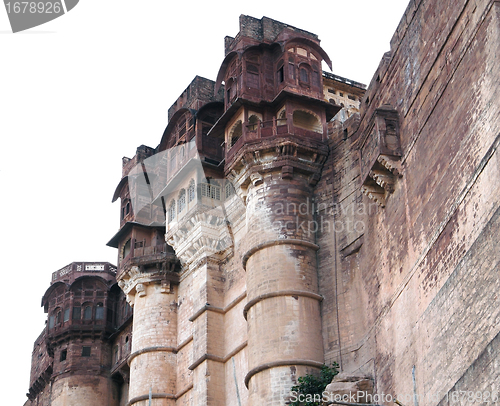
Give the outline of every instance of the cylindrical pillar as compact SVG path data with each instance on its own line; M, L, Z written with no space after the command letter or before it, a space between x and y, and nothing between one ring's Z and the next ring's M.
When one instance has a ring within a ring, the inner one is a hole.
M133 330L132 352L129 358L130 370L129 406L147 406L151 395L153 406L175 406L176 380L176 360L175 351L177 331L177 311L176 296L177 288L173 286L167 288L159 282L139 283L135 286Z
M315 234L317 230L312 215L312 190L306 178L299 175L285 178L268 174L250 185L247 200L247 224L253 225L248 231L247 250L242 260L247 273L247 302L245 309L248 326L248 353L249 371L245 380L249 390L249 404L253 406L262 405L282 405L290 394L291 387L297 384L297 378L317 369L323 364L323 348L321 330L320 305L321 297L318 293Z

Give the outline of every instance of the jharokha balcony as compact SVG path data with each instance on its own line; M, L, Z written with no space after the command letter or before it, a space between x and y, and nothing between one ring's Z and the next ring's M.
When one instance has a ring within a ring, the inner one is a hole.
M173 253L167 251L167 244L165 243L152 246L151 245L147 246L144 241L136 241L134 238L130 240L130 248L125 245L124 250L124 254L126 254L120 262L118 270L118 276L125 269L134 266L148 265L154 263L158 263L166 259L170 255L172 257Z
M248 122L243 123L237 122L230 130L226 146L226 162L231 161L234 156L241 147L246 144L264 138L294 135L299 137L312 139L320 141L323 139L323 126L316 116L308 112L295 110L291 119L286 117L278 118L275 117L271 120L262 121L258 119L252 119L257 116L251 116Z

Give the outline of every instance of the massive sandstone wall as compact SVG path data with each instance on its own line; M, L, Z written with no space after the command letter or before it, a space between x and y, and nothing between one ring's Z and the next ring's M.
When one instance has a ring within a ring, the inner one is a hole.
M330 243L320 234L325 241L319 254L331 267L320 266L320 290L326 297L323 309L323 332L326 360L341 359L344 371L364 373L375 377L376 393L420 394L420 405L443 403L455 390L498 391L499 367L492 361L498 356L500 308L498 297L500 282L498 276L500 212L499 203L499 155L497 147L500 140L499 97L500 3L486 0L413 0L410 4L392 40L390 53L385 55L363 100L359 130L353 133L339 128L332 129L332 171L326 169L317 195L336 203L345 202L337 217L344 224L362 219L365 231L336 230ZM358 194L362 181L356 154L369 130L368 125L376 109L386 104L390 105L398 111L402 177L397 179L394 192L387 195L385 207L370 206L371 200ZM328 177L333 177L333 185L328 189Z

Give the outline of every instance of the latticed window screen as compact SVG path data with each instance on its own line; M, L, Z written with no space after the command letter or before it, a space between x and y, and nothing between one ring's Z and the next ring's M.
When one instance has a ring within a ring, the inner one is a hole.
M172 200L172 201L169 207L168 214L168 221L169 223L173 221L175 219L176 211L176 207L175 200Z
M194 180L191 180L188 189L188 202L192 202L195 198L195 192L196 194L195 188L195 184Z
M185 189L182 189L179 194L178 205L178 212L180 213L185 209L186 205L186 193Z
M234 189L233 185L229 182L225 184L225 200L234 194Z
M213 185L204 183L202 183L201 186L201 190L202 196L217 200L221 200L221 190L220 186Z

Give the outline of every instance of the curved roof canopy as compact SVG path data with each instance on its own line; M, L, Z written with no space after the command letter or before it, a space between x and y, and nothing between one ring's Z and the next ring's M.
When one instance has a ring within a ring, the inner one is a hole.
M240 51L232 51L226 55L219 69L214 90L214 94L217 94L223 81L228 66L235 56L240 57L245 53L251 50L258 49L262 49L265 47L271 48L276 45L280 46L283 53L290 44L297 43L302 44L311 48L317 52L332 71L332 63L328 55L320 45L310 39L301 37L294 37L284 42L276 42L268 44L251 45Z
M158 147L158 152L165 150L169 139L169 135L170 135L178 120L184 113L189 112L194 116L196 115L196 110L190 109L183 107L174 113L167 125L162 136L162 138Z

